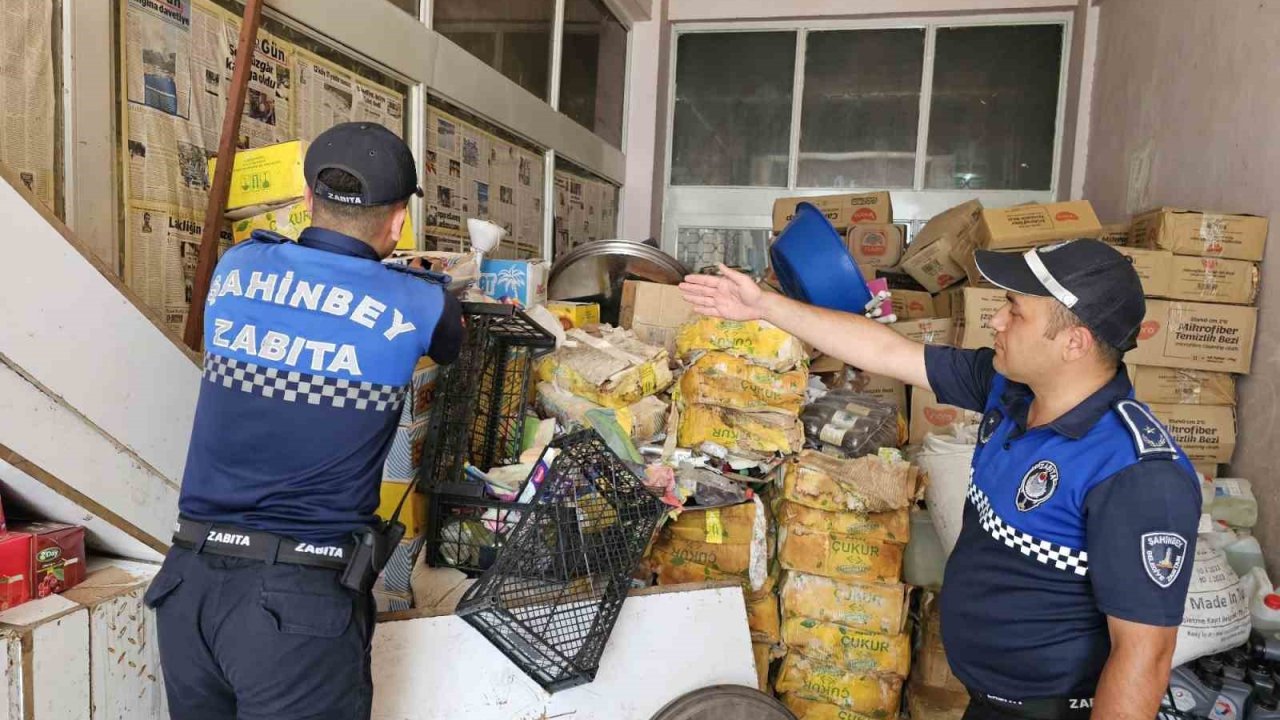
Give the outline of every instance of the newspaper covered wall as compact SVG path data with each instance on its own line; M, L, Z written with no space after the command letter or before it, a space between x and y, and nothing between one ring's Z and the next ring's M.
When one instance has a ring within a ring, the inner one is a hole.
M578 246L588 242L616 237L616 222L618 203L618 191L616 187L606 182L587 178L565 170L556 170L554 174L556 188L555 197L555 230L554 249L557 257Z
M242 18L204 0L127 0L123 7L122 33L125 80L123 129L127 156L125 189L125 281L149 306L161 312L170 328L180 330L185 325L198 243L201 236L210 183L206 161L217 154ZM336 122L366 120L382 123L403 137L404 95L358 76L261 28L257 37L237 148L259 147L298 138L310 139ZM224 228L221 245L229 246L230 233Z
M55 192L55 84L53 63L52 24L53 3L49 0L0 0L0 94L8 109L3 116L3 129L0 133L0 162L16 174L20 181L50 208L54 208Z
M428 108L424 186L427 208L424 226L432 244L439 249L463 249L458 240L467 236L466 223L467 218L487 219L504 227L509 233L494 256L501 258L532 258L540 255L543 232L543 199L544 185L543 160L540 155L490 134L454 116L432 107Z

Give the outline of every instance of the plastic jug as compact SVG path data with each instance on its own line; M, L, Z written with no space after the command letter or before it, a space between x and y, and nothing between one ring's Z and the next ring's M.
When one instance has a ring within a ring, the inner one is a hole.
M1280 594L1275 593L1272 585L1265 571L1261 568L1253 568L1248 572L1254 583L1253 594L1250 605L1251 617L1251 626L1254 632L1269 635L1280 633Z
M912 508L910 515L910 537L905 551L903 576L906 583L918 587L941 588L944 569L947 557L928 511L918 508Z
M1255 568L1265 568L1262 551L1258 540L1251 536L1245 536L1226 546L1224 550L1229 564L1239 577L1243 577Z
M1257 502L1252 492L1250 481L1238 478L1219 478L1214 481L1214 498L1211 509L1212 519L1222 521L1234 527L1252 528L1257 523Z
M1171 696L1173 708L1194 717L1204 718L1213 710L1221 685L1221 679L1203 668L1204 661L1195 665L1187 664L1174 668L1171 673L1169 683L1169 693L1162 699L1162 707L1169 708ZM1171 716L1162 712L1158 717L1164 720Z

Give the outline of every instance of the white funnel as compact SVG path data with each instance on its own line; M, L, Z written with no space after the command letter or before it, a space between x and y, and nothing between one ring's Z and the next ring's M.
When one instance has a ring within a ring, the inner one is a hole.
M507 235L507 231L500 226L490 221L471 218L466 221L473 250L478 254L487 254L496 249L503 238Z

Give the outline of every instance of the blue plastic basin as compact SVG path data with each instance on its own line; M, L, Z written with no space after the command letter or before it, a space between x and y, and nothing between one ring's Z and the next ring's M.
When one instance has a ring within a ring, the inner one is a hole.
M770 248L771 263L784 293L789 297L814 305L862 315L871 299L871 294L855 261L848 251L841 237L821 211L811 203L798 203L794 217L781 232Z

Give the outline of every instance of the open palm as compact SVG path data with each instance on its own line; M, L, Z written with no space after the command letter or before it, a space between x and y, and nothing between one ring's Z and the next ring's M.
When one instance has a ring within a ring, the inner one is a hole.
M701 314L732 320L754 320L763 318L762 298L763 292L749 276L720 265L720 276L690 274L679 286L684 299Z

